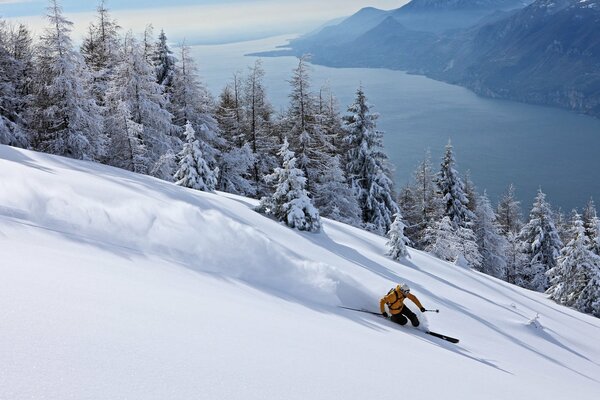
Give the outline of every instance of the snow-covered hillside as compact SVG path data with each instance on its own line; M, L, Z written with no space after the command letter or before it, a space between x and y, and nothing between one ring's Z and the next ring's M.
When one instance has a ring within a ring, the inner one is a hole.
M113 168L0 146L0 399L371 399L407 396L416 399L596 399L600 390L600 320L552 303L541 294L530 292L467 269L452 266L415 250L401 265L385 257L385 239L338 223L325 221L322 234L293 231L252 211L253 201L228 195L196 192ZM440 314L427 314L430 329L461 338L459 345L447 343L413 328L403 328L376 316L340 309L340 305L378 310L378 299L400 281L407 282L426 308L440 308Z

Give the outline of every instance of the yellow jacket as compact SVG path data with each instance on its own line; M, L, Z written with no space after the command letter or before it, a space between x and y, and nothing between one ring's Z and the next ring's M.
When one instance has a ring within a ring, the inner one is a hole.
M394 288L385 296L380 300L380 308L382 315L385 311L385 305L387 304L391 314L394 315L399 314L402 310L404 306L404 300L407 298L411 300L419 309L423 308L423 307L417 297L410 293L406 296L403 295L402 292Z

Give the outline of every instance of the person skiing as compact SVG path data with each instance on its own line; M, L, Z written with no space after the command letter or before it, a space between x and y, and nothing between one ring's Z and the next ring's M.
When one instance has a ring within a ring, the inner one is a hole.
M418 327L420 323L415 313L411 311L408 307L404 305L404 300L407 298L411 300L419 308L421 312L425 312L425 309L420 302L417 297L410 293L409 285L402 283L391 289L380 301L380 309L383 316L387 318L388 314L385 309L386 304L391 314L391 321L405 326L408 317L414 327Z

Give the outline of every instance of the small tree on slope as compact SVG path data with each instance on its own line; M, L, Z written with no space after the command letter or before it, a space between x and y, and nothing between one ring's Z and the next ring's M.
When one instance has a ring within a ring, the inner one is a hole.
M174 178L177 185L203 191L213 191L217 183L217 175L218 171L212 171L203 156L199 141L196 137L195 132L190 123L187 123L185 132L187 140L182 151L179 155L180 159L179 165L179 169L175 174Z
M464 184L455 169L455 162L452 145L449 142L446 148L445 154L437 180L438 187L445 209L445 215L449 217L451 222L455 228L462 227L470 227L470 222L475 219L473 212L468 208L469 200L466 194Z
M543 192L539 190L532 209L530 213L530 220L522 229L520 233L519 238L522 243L522 250L526 258L525 263L522 268L518 273L517 284L530 289L542 292L548 289L548 281L546 272L556 266L556 261L562 247L562 243L554 223L553 214Z
M591 199L584 210L583 217L583 221L584 227L586 234L589 239L590 243L590 248L594 254L600 256L600 218L598 217L594 202Z
M486 192L477 200L475 229L476 239L479 251L482 257L482 264L481 271L489 275L502 279L506 277L507 260L505 256L508 244L507 239L499 233L496 217Z
M586 235L584 225L580 216L576 214L572 223L571 234L573 238L562 250L556 267L549 270L547 274L550 278L551 287L546 292L557 302L584 312L600 317L600 258L591 251L589 239Z
M316 186L316 193L314 197L314 202L319 211L322 216L338 221L355 226L361 226L360 211L357 200L354 193L348 185L346 177L340 165L339 156L333 156L325 169Z
M273 216L279 221L284 222L290 227L303 231L318 232L321 226L320 216L318 211L314 206L305 188L306 183L306 179L302 170L296 167L296 159L293 152L289 150L289 145L286 138L280 150L279 154L283 160L283 164L281 168L276 168L274 173L265 177L268 182L275 182L275 191L273 195L262 199L258 211L266 213Z
M404 257L408 254L407 247L410 243L409 239L404 235L405 225L403 221L400 213L397 213L388 233L389 242L388 240L387 244L389 249L387 255L391 256L393 259L398 260Z

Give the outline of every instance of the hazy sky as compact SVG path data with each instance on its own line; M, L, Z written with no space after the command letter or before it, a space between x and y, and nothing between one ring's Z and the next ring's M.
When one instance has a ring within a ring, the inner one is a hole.
M179 40L185 37L192 42L206 42L224 40L236 40L246 37L251 38L286 33L303 33L318 26L326 21L351 14L363 7L370 6L386 9L398 8L409 0L169 0L131 0L125 1L107 0L107 6L123 28L141 32L148 23L152 23L157 30L164 29L170 39ZM0 0L0 17L23 22L38 32L45 22L42 16L48 3L46 0ZM60 0L66 14L75 24L75 35L81 35L94 16L95 9L98 3L96 0Z

